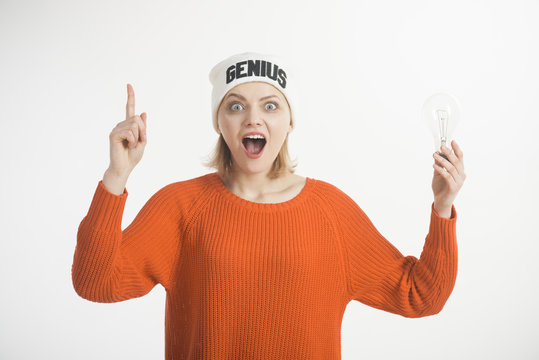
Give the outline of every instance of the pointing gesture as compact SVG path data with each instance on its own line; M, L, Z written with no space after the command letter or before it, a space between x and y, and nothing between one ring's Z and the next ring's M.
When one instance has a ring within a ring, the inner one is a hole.
M139 116L135 114L135 97L134 90L131 84L127 84L127 90L126 119L115 126L109 135L110 145L110 161L109 170L115 175L121 177L127 177L138 163L141 159L147 142L146 128L147 114L144 112Z
M126 119L130 119L131 117L135 116L135 97L133 87L129 84L127 84L128 97L126 107Z

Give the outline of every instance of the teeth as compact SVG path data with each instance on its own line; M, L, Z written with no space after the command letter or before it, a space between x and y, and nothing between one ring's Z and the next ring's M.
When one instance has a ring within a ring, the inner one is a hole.
M256 139L266 139L263 136L259 135L248 135L250 136L246 136L245 138Z

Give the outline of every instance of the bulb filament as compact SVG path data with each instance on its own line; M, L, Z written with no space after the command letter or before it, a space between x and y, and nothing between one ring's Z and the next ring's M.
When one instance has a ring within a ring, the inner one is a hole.
M448 114L446 110L444 110L438 109L437 111L436 109L436 114L438 121L440 138L442 146L446 146L447 136Z

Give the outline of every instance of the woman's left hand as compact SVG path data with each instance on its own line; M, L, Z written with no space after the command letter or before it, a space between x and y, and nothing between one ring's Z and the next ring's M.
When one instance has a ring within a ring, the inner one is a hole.
M434 169L434 174L432 184L432 188L434 195L434 203L436 208L443 209L451 208L454 200L456 197L466 178L466 174L464 173L463 152L453 139L451 143L454 153L448 148L441 147L442 151L447 157L449 161L445 159L436 152L432 155L435 159Z

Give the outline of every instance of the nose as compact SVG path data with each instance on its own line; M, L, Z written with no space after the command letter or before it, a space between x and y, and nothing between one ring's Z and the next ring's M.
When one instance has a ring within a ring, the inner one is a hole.
M253 106L246 112L246 118L244 122L244 125L248 126L249 125L257 126L261 124L262 124L262 119L261 114L257 108Z

